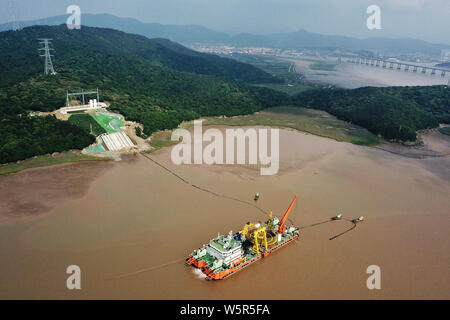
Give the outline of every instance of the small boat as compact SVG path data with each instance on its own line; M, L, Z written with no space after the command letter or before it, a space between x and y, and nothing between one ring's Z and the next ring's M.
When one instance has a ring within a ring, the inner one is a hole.
M333 220L341 220L343 216L342 214L339 214L331 218Z

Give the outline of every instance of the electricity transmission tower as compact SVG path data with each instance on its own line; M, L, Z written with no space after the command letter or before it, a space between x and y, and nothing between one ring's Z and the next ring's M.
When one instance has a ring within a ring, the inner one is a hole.
M17 9L16 4L16 0L9 0L9 6L11 22L13 31L17 31L20 30L20 25L18 21Z
M43 45L43 48L40 48L39 51L44 51L44 54L40 56L45 58L45 70L44 72L47 76L49 73L53 75L57 73L54 71L53 64L51 58L53 56L50 51L55 50L52 48L50 48L50 41L53 39L44 38L42 39L37 39L39 40L41 45Z

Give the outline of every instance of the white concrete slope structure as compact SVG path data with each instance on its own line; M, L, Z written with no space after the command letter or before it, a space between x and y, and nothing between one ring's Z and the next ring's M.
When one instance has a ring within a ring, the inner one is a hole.
M135 148L135 146L128 136L122 131L110 134L103 133L105 134L100 135L100 136L106 145L109 151L119 151L119 150Z
M92 100L90 100L89 104L85 105L73 106L60 108L59 111L62 114L66 114L69 112L84 111L88 111L101 109L105 109L108 107L105 103Z

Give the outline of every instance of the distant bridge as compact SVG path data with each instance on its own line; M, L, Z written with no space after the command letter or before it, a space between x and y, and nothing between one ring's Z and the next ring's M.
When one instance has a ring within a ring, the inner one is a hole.
M432 76L440 73L441 77L445 77L447 72L450 74L450 70L448 69L433 67L424 66L416 65L408 63L386 60L376 58L354 57L348 57L347 60L348 63L368 65L368 66L379 67L392 70L403 71L407 72L411 71L415 73L419 72L425 75L428 71ZM342 57L337 60L342 61Z

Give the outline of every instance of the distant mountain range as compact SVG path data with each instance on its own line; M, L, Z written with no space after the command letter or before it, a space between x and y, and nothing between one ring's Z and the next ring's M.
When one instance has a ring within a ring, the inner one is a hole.
M164 25L157 23L145 23L133 18L123 18L108 14L82 14L82 24L86 26L111 28L130 33L138 34L151 38L163 38L189 45L198 44L223 44L244 47L250 46L261 47L270 47L284 49L300 49L305 48L316 49L366 50L387 53L403 54L408 53L421 53L439 55L443 49L450 49L450 45L440 44L433 44L422 40L412 39L372 38L361 39L336 35L323 35L301 30L295 32L281 33L266 35L257 35L245 33L234 35L216 31L197 25ZM44 19L19 22L22 27L37 25L57 25L66 23L68 15L62 15ZM0 31L12 30L12 23L0 24Z

